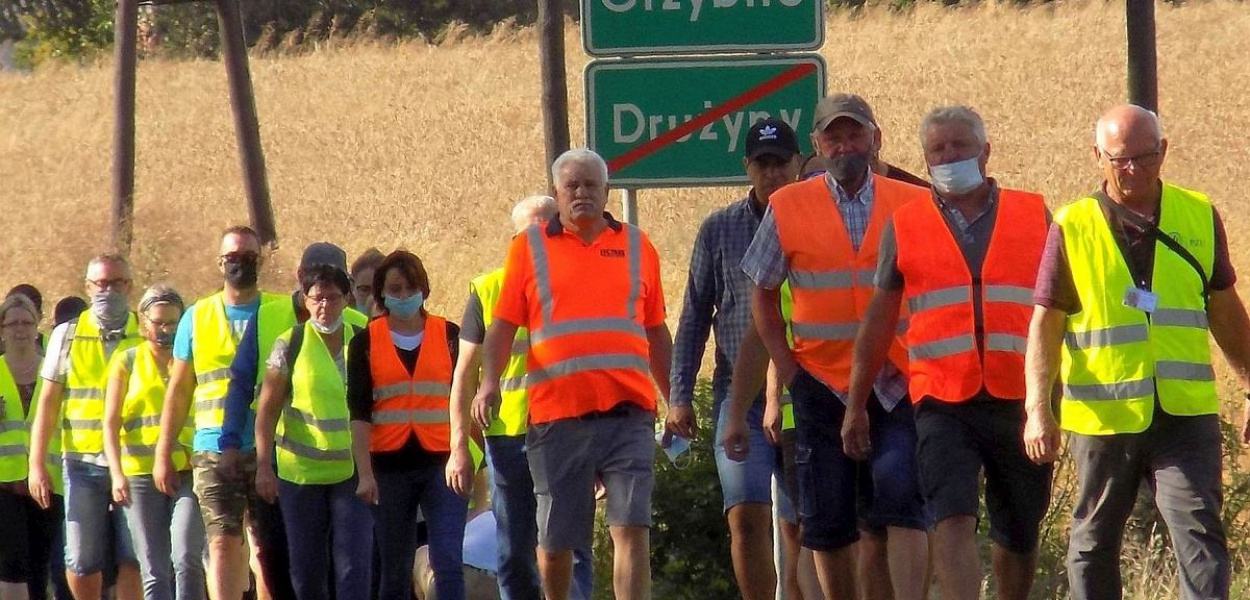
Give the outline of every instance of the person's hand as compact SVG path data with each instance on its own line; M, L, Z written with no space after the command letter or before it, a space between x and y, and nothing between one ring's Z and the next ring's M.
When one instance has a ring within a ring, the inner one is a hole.
M163 451L157 448L153 469L153 478L158 490L170 497L176 497L179 486L179 476L177 471L173 466L169 453Z
M372 506L378 504L378 489L376 480L372 474L363 474L358 477L358 484L356 492L356 496L365 503Z
M692 441L698 433L698 426L692 405L669 405L665 424L666 440L673 435L680 436Z
M129 506L131 501L128 479L124 474L119 474L111 478L111 486L113 502L119 506Z
M225 478L232 480L239 478L241 474L239 468L241 460L241 454L239 450L235 448L227 448L222 450L219 460L218 467Z
M273 504L277 501L278 495L278 487L276 475L272 465L258 463L256 471L255 485L257 495L268 504Z
M870 426L869 419L866 408L862 407L857 409L848 406L845 413L841 433L844 454L856 461L865 461L872 455L872 448L869 434Z
M472 457L468 449L463 444L453 448L445 469L446 485L455 493L466 498L471 495L474 482L475 470Z
M42 461L37 464L31 466L28 474L27 485L30 496L42 509L46 510L50 508L52 495L52 487L49 475L45 466Z
M493 420L493 414L501 402L501 398L498 388L485 385L480 386L471 404L470 410L472 419L481 429L485 430L489 428Z
M729 418L722 434L722 444L729 459L739 463L746 460L750 452L748 430L744 419Z
M1057 459L1061 440L1061 434L1053 416L1048 409L1037 411L1028 411L1023 434L1023 439L1026 455L1037 465L1053 462ZM1243 425L1243 440L1246 433Z
M782 405L778 402L766 402L763 418L763 429L765 436L771 445L780 447L782 444L782 427L783 423L782 414Z

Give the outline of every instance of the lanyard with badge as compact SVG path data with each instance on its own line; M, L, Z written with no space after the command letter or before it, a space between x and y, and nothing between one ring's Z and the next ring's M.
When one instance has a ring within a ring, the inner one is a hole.
M1146 233L1156 241L1161 243L1184 260L1195 270L1201 281L1204 306L1208 304L1210 288L1209 280L1197 258L1176 240L1159 230L1156 224L1111 200L1103 191L1099 190L1094 195L1101 203L1123 220ZM1140 310L1151 315L1157 310L1159 297L1142 282L1137 282L1125 292L1123 305Z

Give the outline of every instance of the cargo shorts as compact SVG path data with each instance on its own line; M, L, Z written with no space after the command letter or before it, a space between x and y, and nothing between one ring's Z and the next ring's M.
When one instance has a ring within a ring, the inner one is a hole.
M238 461L233 473L227 473L221 464L221 454L214 452L196 452L191 459L193 470L193 489L198 498L206 533L210 538L223 535L242 537L244 530L245 516L252 511L258 501L254 485L256 470L256 456L254 452L240 452Z

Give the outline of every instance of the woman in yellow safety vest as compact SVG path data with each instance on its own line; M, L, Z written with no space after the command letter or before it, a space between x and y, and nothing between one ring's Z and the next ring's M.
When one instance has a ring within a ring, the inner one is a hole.
M30 589L46 589L48 566L52 550L51 542L60 526L61 514L58 510L42 510L29 496L26 483L29 447L27 418L39 386L38 370L42 357L38 342L38 311L30 299L21 295L13 295L0 304L0 334L5 350L0 366L0 600L25 600Z
M329 600L327 575L332 563L336 600L367 600L370 596L373 549L373 515L369 503L357 496L358 484L356 464L369 460L368 439L354 439L350 428L346 386L346 367L349 344L359 329L343 322L343 311L351 297L351 283L345 272L331 265L315 265L301 270L300 283L310 318L278 337L267 360L255 426L257 457L256 490L264 502L280 502L290 555L290 573L297 600Z
M204 600L206 591L204 566L205 532L197 498L193 492L188 450L194 430L186 425L178 439L183 446L174 452L173 458L180 480L176 496L170 498L157 489L152 474L176 331L184 309L183 298L168 285L155 285L146 290L139 304L139 324L144 343L115 354L111 360L105 397L104 430L104 450L108 460L114 502L125 510L129 529L139 561L145 600Z

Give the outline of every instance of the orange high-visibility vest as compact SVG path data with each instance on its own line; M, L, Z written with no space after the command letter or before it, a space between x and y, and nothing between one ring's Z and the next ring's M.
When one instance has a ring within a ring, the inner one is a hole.
M608 228L590 245L555 225L531 226L515 242L510 254L528 255L529 264L517 263L526 274L527 322L530 344L527 363L531 423L538 424L605 411L629 401L653 413L656 409L656 386L650 374L647 303L663 296L657 282L644 274L654 250L638 228L624 223Z
M834 198L824 178L820 177L789 185L774 193L770 200L782 247L789 263L788 277L794 300L792 328L795 358L805 370L835 390L844 393L848 390L854 341L861 321L875 291L874 281L880 237L895 210L913 200L928 201L929 192L925 189L873 174L874 195L869 223L858 252L854 248ZM888 358L903 372L907 371L907 356L901 336L907 327L907 315L904 309L900 314L898 334L891 345Z
M1034 303L1033 292L1048 231L1044 201L1041 195L1004 189L999 192L997 215L981 274L984 348L978 351L974 318L973 282L962 252L934 201L919 202L900 209L894 217L898 247L898 267L904 278L904 292L911 315L907 342L910 353L909 395L916 401L928 397L953 404L973 398L983 388L998 399L1019 400L1025 397L1024 361L1029 325Z
M375 318L369 325L370 367L374 387L370 452L385 452L399 450L413 433L423 448L432 452L450 452L450 426L449 407L453 366L448 344L445 319L429 314L425 320L424 336L413 372L409 374L392 341L388 317Z

